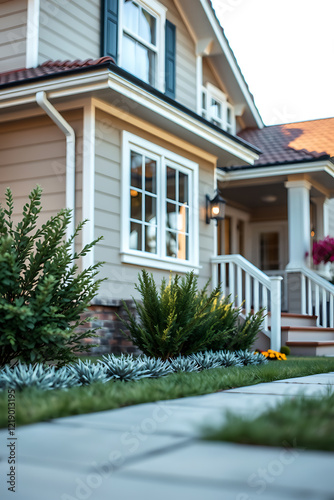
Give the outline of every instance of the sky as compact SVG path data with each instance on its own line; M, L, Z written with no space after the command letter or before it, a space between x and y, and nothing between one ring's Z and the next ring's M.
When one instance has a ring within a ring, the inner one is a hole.
M334 0L211 0L248 85L265 124L270 125L330 117L334 117L334 32L333 28L334 12Z

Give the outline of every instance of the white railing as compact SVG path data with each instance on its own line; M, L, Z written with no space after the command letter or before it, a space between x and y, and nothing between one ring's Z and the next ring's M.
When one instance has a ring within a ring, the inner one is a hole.
M334 285L311 270L306 268L302 268L300 269L292 270L288 272L299 272L301 275L301 314L316 315L317 317L317 326L334 328Z
M269 331L268 319L268 315L265 315L263 327L265 334L270 337L270 344L271 348L278 351L281 346L281 283L282 277L279 276L269 277L240 255L237 254L233 255L223 255L211 258L212 268L212 284L214 288L221 282L222 292L226 297L228 294L235 303L237 307L243 306L247 315L252 310L256 313L262 308L271 313L271 331Z

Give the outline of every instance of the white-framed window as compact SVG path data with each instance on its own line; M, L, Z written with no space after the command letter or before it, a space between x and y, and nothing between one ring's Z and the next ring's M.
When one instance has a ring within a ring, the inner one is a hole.
M221 90L209 83L207 83L205 87L202 88L202 116L224 130L234 135L235 133L235 119L233 106L228 102L227 97Z
M120 66L137 77L162 91L164 90L165 39L165 30L166 8L155 0L120 0L120 5L119 20L120 24L119 35L119 56Z
M123 262L170 270L182 271L198 267L198 164L137 136L125 131L123 135L122 168L122 235L121 253Z

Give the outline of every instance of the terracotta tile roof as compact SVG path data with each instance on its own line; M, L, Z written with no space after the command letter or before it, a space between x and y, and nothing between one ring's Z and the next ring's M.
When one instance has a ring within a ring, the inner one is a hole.
M24 68L2 73L0 73L0 86L24 81L48 75L55 75L64 72L88 67L97 66L108 63L115 63L112 57L107 56L96 59L91 59L70 61L70 60L61 61L59 60L55 61L49 60L40 65L35 68Z
M334 118L323 119L278 125L268 126L262 129L246 129L237 134L243 139L259 148L262 152L259 159L255 162L255 166L296 162L319 159L325 157L334 157Z

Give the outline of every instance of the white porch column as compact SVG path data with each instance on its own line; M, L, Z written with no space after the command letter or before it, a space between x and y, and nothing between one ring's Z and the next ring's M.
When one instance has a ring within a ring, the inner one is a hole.
M288 190L288 221L289 243L289 263L286 269L297 269L304 266L306 259L305 255L306 253L310 254L310 192L311 184L305 180L298 180L294 181L289 181L285 183L285 186Z
M315 240L321 240L329 235L329 199L324 197L312 198L312 202L316 205L316 221L315 236ZM331 278L331 268L330 264L320 264L318 267L318 271L326 278Z

